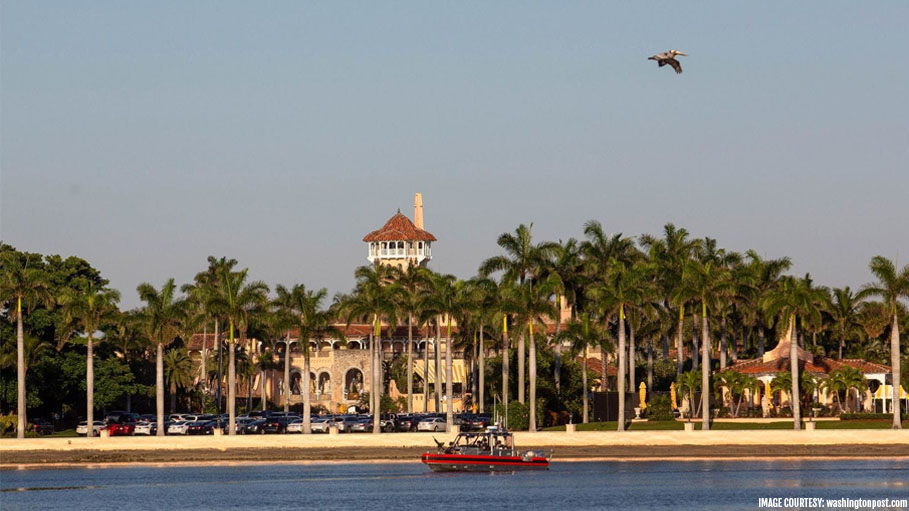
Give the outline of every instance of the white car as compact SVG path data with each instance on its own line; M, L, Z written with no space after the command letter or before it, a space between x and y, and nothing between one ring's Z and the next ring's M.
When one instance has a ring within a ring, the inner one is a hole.
M152 429L156 426L150 422L139 422L135 424L134 435L152 435Z
M169 435L186 435L189 421L176 421L169 425L166 432Z
M447 430L447 424L445 419L440 417L432 417L420 421L417 426L417 431L428 431L439 432Z
M303 433L303 419L296 419L286 425L286 433Z
M100 431L106 427L106 424L102 421L93 421L93 436L100 436ZM76 431L78 435L83 436L87 436L88 430L87 421L81 421L77 426Z

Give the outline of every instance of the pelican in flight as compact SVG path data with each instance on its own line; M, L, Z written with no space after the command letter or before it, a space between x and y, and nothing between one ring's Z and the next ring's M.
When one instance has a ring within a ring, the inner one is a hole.
M660 68L668 64L679 74L683 72L680 64L675 58L677 56L688 56L687 54L674 49L667 52L654 55L648 58L648 60L656 60Z

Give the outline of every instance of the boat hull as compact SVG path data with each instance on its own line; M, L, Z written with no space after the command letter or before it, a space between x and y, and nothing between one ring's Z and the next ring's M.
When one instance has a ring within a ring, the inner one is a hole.
M421 461L432 470L438 472L478 472L501 471L532 470L548 470L549 462L546 457L536 456L527 458L519 456L495 456L423 453Z

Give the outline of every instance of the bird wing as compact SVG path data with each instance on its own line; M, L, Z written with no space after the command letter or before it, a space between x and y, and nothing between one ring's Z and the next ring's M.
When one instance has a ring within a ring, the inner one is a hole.
M681 74L682 73L682 69L680 63L675 59L671 58L666 60L665 63L667 63L673 67L677 74Z
M659 67L662 67L666 65L667 63L667 61L665 60L658 60L658 63Z

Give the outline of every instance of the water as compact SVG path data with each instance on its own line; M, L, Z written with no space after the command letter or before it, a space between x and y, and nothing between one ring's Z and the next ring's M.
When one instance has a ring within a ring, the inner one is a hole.
M614 462L554 463L549 471L489 474L483 473L449 474L431 472L419 463L389 464L359 464L101 468L0 471L0 507L5 511L24 509L155 510L200 509L393 509L397 511L421 511L438 508L475 510L486 509L553 509L562 511L586 509L656 510L663 509L758 509L759 497L810 497L868 499L909 499L909 460L838 461L812 460L796 461L774 461Z

